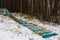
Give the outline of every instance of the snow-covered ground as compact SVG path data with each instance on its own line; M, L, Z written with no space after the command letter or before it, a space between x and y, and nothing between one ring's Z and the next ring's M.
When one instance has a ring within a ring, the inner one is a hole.
M60 25L54 26L50 24L46 24L42 23L35 19L34 19L30 21L27 21L35 24L36 22L36 25L43 27L57 33L58 35L50 38L44 39L46 38L43 38L39 35L32 32L32 31L25 27L19 24L12 19L7 16L0 15L0 40L60 40L60 33L59 35L60 31ZM19 18L24 20L28 20L29 19L24 19L24 17L19 17ZM16 16L18 17L17 14Z

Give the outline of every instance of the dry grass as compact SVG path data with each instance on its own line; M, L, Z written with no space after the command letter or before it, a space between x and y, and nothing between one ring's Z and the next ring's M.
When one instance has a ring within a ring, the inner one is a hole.
M26 21L32 21L34 18L31 16L26 14L18 13L14 13L14 16L18 17L19 19L23 19L22 18Z

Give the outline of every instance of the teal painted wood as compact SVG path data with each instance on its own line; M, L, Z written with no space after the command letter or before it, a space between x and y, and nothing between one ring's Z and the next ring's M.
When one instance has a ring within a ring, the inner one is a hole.
M20 24L26 27L27 27L32 31L40 35L44 38L49 38L53 36L56 36L57 34L45 29L45 28L40 27L34 24L26 22L13 16L7 9L3 8L2 11L2 13L8 16L9 16L15 20ZM46 31L45 32L45 30L46 30Z

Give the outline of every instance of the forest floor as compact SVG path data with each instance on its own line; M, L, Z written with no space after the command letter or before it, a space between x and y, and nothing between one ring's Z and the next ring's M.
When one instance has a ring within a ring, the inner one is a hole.
M9 17L8 16L0 15L0 40L60 40L60 25L51 25L54 23L49 23L48 25L48 22L43 23L38 20L34 18L35 19L28 17L30 16L20 14L19 16L14 14L15 17L16 15L16 17L21 19L25 21L28 21L29 23L33 23L39 26L41 26L47 29L57 33L59 35L55 36L54 36L50 38L46 38L48 39L43 38L39 35L32 32L32 31L25 27L19 24L13 20Z

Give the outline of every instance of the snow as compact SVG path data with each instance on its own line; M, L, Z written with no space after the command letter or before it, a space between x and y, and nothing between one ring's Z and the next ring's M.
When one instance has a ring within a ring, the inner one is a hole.
M0 18L1 20L0 20L0 40L30 40L31 39L31 40L35 40L38 39L33 35L33 32L29 30L29 29L19 24L10 18L6 16L0 15ZM36 39L33 38L36 38ZM41 39L41 40L43 40ZM36 35L36 34L35 35ZM34 36L34 37L33 37ZM42 37L41 38L42 38ZM40 39L40 38L39 39Z
M50 38L44 39L46 38L43 38L39 35L32 32L32 31L25 27L19 24L13 20L9 17L8 16L0 15L0 40L60 40L58 38L60 37L59 32L60 34L60 28L59 30L60 26L58 24L58 27L57 27L50 25L44 24L35 19L32 20L34 21L28 21L35 24L36 22L36 25L41 26L52 31L56 32L58 35ZM20 19L26 20L25 19L21 17Z
M32 19L30 22L29 18L29 16L27 19L23 19L25 18L24 14L22 17L20 16L22 18L19 19L25 20L23 21L29 20L28 22L32 23L44 28L57 33L58 34L55 38L56 38L56 40L59 40L60 40L60 25L54 24L56 23L48 22L43 22L43 23L38 20L39 19L33 18ZM53 36L52 38L46 39L47 40L51 40L49 39L54 40L55 40ZM20 17L17 15L15 16L18 18ZM23 14L19 14L21 15ZM27 16L27 15L26 14L26 16Z

